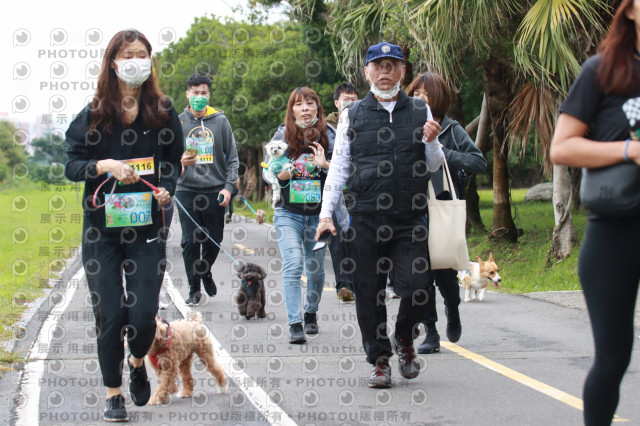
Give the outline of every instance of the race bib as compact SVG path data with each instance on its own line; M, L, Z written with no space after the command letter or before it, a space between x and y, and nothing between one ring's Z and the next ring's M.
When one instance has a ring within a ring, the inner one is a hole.
M122 162L130 166L137 174L141 176L146 175L153 175L155 171L154 166L154 161L153 157L146 157L144 158L139 158L120 160ZM112 174L108 171L107 175L109 178Z
M122 227L143 226L152 224L151 212L152 200L152 192L136 192L134 193L116 193L112 195L105 205L106 227L109 228ZM105 193L105 197L109 197L109 193Z
M317 203L321 202L321 180L291 180L289 193L290 195L289 203Z
M186 138L186 147L197 150L196 164L213 164L213 138L209 136L200 136L198 137L190 137Z

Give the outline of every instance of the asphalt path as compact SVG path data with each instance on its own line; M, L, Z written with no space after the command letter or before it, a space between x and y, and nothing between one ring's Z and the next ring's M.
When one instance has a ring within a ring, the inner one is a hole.
M582 296L540 294L530 297L488 292L484 301L461 303L462 337L456 344L446 342L444 312L438 298L439 326L443 346L440 353L420 356L422 372L415 380L405 380L399 374L396 357L392 358L393 389L376 390L365 387L371 369L364 356L353 303L338 302L329 256L326 263L326 285L318 314L320 333L301 345L289 345L287 319L281 283L282 264L272 226L236 215L226 227L222 246L232 257L256 263L267 269L267 318L247 320L238 315L233 298L240 285L231 259L221 252L213 270L219 293L194 309L183 305L188 293L180 246L180 230L176 214L172 224L173 236L166 251L170 261L161 301L169 306L159 314L169 321L183 318L192 309L201 312L215 342L216 355L230 377L228 394L219 394L212 379L199 361L194 362L195 397L182 400L173 396L167 405L136 407L129 402L127 368L122 376L131 423L161 425L281 425L582 425L582 385L592 359L593 343L586 311L576 301ZM0 380L0 424L47 425L100 424L105 400L96 354L94 323L80 261L73 259L63 277L22 323L15 349L29 356L29 362L19 365ZM616 422L640 425L639 382L640 357L637 348L623 384ZM399 299L388 300L389 330L393 330ZM149 367L153 390L157 382ZM501 285L508 286L508 276L504 277Z

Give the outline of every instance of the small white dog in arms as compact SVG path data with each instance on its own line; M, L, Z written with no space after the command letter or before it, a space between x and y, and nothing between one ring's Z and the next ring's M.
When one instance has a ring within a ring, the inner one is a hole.
M288 147L287 143L281 140L272 140L264 147L270 157L266 172L269 182L271 182L272 194L272 207L275 207L276 203L280 200L281 194L281 189L276 176L279 173L283 170L291 170L292 166L287 158L283 156Z
M478 262L470 262L470 271L459 271L458 276L459 280L465 291L464 300L466 303L476 298L476 294L479 301L483 301L488 284L493 283L497 288L501 278L498 272L498 268L493 258L491 252L489 259L485 263L481 258L477 258Z

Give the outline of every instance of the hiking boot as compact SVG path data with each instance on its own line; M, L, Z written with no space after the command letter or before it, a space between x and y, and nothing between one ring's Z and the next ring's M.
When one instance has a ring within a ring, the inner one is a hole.
M127 412L125 407L125 403L124 398L122 394L118 394L106 400L105 409L104 408L103 419L104 421L113 422L126 422L129 420Z
M394 291L393 286L387 285L386 288L386 294L387 298L392 299L396 299L400 298Z
M186 305L189 306L193 307L194 306L198 306L200 302L201 298L201 294L200 293L196 293L195 295L189 297L185 302Z
M462 330L461 322L458 309L452 310L451 311L445 306L445 314L447 317L447 322L446 333L447 337L450 342L456 342L460 339Z
M306 343L306 339L304 333L302 323L295 323L290 326L290 338L289 343L294 344L299 344Z
M379 357L376 361L372 369L372 373L368 382L368 388L388 388L392 387L391 374L391 368L387 357Z
M151 390L144 362L144 359L141 367L134 368L129 361L130 377L129 391L131 399L135 405L140 406L146 405L150 398L151 394Z
M317 322L317 317L316 313L309 313L305 312L304 315L304 333L307 334L318 334L319 330Z
M413 342L408 343L402 342L394 335L391 340L394 351L399 356L399 369L402 376L407 379L412 379L418 376L420 371L420 366L418 361L415 356Z
M429 354L439 352L440 346L440 337L435 326L429 327L425 327L427 332L426 336L424 340L418 347L418 354Z
M206 275L202 275L202 283L205 290L207 294L211 297L215 296L217 293L217 288L215 283L210 272Z
M353 292L345 287L344 287L339 290L339 291L337 295L338 299L344 302L348 302L353 301L355 300L355 296Z

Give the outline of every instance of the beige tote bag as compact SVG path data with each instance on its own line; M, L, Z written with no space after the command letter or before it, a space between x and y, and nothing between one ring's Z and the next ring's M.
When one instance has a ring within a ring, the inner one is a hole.
M431 269L441 269L468 270L470 265L465 231L466 223L466 202L457 198L447 163L445 158L442 165L444 189L449 189L453 200L440 200L436 199L433 183L429 180L428 187L428 205L429 223L428 244Z

